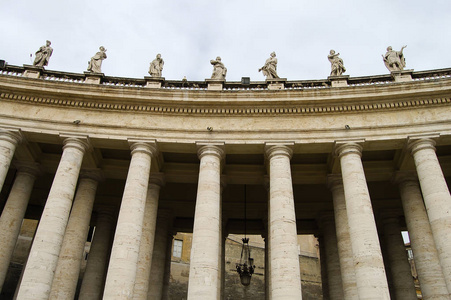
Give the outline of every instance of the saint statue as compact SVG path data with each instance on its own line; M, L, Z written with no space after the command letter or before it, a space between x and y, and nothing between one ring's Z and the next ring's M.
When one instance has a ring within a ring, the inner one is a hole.
M35 54L35 59L33 63L34 66L43 67L43 66L47 66L49 61L50 56L52 55L53 49L54 48L50 47L51 43L48 39L46 42L46 45L40 47L38 51Z
M107 50L102 45L99 49L100 51L95 54L88 63L88 69L86 69L90 72L97 73L102 73L101 70L102 61L107 58L106 52Z
M330 54L328 56L328 60L330 61L331 65L331 71L330 76L341 76L346 70L345 66L344 68L343 60L337 56L341 55L333 50L330 50Z
M389 46L385 55L383 55L383 58L385 65L389 71L400 71L404 69L406 64L405 59L403 53L403 49L407 47L408 46L403 46L400 51L394 51L391 46Z
M213 66L214 67L213 72L211 78L212 79L225 80L227 69L221 61L221 57L217 56L219 57L216 57L216 60L210 60L210 62Z
M277 53L273 52L270 54L270 58L267 59L264 66L258 70L260 71L258 72L262 71L263 75L266 76L266 79L279 78L279 77L277 74L277 61L276 54Z
M157 54L156 58L150 63L149 72L149 73L151 76L152 77L161 77L164 64L164 62L162 58L161 59L161 54Z

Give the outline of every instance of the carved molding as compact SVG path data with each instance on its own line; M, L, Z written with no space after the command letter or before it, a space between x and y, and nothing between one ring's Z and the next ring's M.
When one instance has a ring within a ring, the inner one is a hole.
M257 107L253 108L233 107L174 107L172 102L170 106L163 103L157 105L104 103L86 100L82 101L28 96L8 93L0 93L0 100L15 101L45 105L65 107L75 107L102 110L127 111L156 112L160 114L199 115L281 115L285 114L292 115L332 114L336 113L375 111L405 109L416 107L422 107L444 105L451 103L451 98L439 98L410 100L365 104L327 105L308 106L296 105L287 106L283 104L279 107Z

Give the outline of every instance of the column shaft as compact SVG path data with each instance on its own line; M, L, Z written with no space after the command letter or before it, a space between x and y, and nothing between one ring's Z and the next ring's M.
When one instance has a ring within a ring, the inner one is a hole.
M139 142L131 144L132 156L128 173L120 210L109 264L104 293L104 298L109 299L132 299L136 275L139 253L140 244L147 192L150 173L151 159L156 151L155 147L149 143Z
M151 177L151 181L148 188L143 224L143 228L139 254L138 265L134 289L133 299L147 299L151 266L153 253L157 217L159 193L160 193L160 186L163 184L162 177L159 181L152 173Z
M408 145L414 159L423 195L424 201L440 261L447 286L448 292L451 293L451 200L451 196L437 157L435 151L435 141L427 138L416 140L410 140Z
M169 221L170 216L168 212L160 210L158 213L157 223L155 235L155 240L153 253L150 274L148 293L147 300L161 300L163 293L164 278L166 261L166 257L171 254L167 250L167 246L169 235L168 233Z
M1 191L8 171L17 146L22 139L21 135L19 131L13 131L0 129L0 191Z
M439 259L425 207L423 201L419 184L416 177L412 174L398 173L396 180L399 184L401 198L408 231L411 243L411 247L414 255L414 259L423 297L424 300L448 299L448 292Z
M80 272L80 268L89 228L89 224L91 217L92 209L98 184L98 180L100 180L100 174L82 172L81 177L75 197L73 206L68 223L61 250L52 285L49 299L73 299L75 294Z
M79 139L73 138L67 138L64 142L63 153L50 190L30 252L21 283L18 294L17 299L24 300L47 300L49 296L50 290L60 251L70 211L84 153L88 146L86 143Z
M25 166L25 165L18 168L15 180L0 218L0 290L1 292L5 280L8 269L20 231L23 220L38 170L36 165Z
M327 268L329 292L329 299L334 300L344 300L343 287L341 277L340 262L338 253L336 233L332 214L322 218L321 223L321 227L323 234L325 246L325 252L327 263Z
M170 282L171 264L171 259L172 255L171 250L172 250L173 238L174 237L172 234L168 234L166 245L166 252L164 270L163 279L162 300L168 300L169 298L169 286Z
M200 160L200 166L193 232L188 289L188 300L207 299L217 299L220 290L220 286L218 278L220 278L220 263L219 258L220 248L218 242L222 235L220 231L221 214L220 197L221 184L220 180L221 166L221 160L224 155L223 151L219 146L211 144L199 147L198 153Z
M302 299L299 259L297 241L297 235L295 211L290 162L292 151L287 145L276 145L266 146L266 152L269 162L270 184L270 204L269 223L271 255L271 291L272 299Z
M100 211L97 215L95 226L95 230L91 247L88 258L86 269L84 274L79 296L79 300L97 300L102 298L103 291L106 275L106 271L108 263L111 245L112 243L115 218L112 209L107 208Z
M325 249L324 237L321 234L318 238L320 254L321 277L321 281L322 289L323 300L330 300L329 295L329 286L328 282L329 278L327 270L326 252Z
M341 276L343 288L344 299L349 300L358 300L358 294L357 290L354 266L353 256L350 237L344 190L341 176L330 175L328 178L329 188L331 189L333 197L335 221L337 241L338 251L340 264Z
M361 159L362 146L357 143L350 142L344 144L338 145L336 151L340 159L348 219L349 229L354 260L357 288L360 299L390 299L388 286L383 261L377 230L368 189Z
M401 234L401 230L398 218L394 216L384 216L383 222L385 243L387 248L388 260L390 267L391 277L393 281L393 288L396 300L416 300L417 296L409 262L408 261L406 249Z

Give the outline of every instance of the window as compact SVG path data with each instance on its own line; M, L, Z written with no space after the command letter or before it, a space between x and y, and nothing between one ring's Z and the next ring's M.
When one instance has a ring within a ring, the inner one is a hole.
M173 250L173 257L176 257L181 258L182 252L182 248L183 242L184 241L175 239L174 241Z

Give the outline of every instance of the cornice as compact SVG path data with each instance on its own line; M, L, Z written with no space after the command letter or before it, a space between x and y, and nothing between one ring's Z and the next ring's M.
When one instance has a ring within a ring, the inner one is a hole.
M451 69L415 72L413 74L414 80L407 82L389 82L386 75L349 78L348 86L336 88L327 86L327 80L293 81L286 83L286 88L282 90L275 90L244 88L238 83L230 82L226 84L237 87L213 92L205 89L164 88L152 89L141 86L146 81L141 79L108 77L108 82L101 84L88 84L82 82L83 74L46 71L47 78L27 78L20 75L22 68L18 67L15 76L2 72L0 76L0 101L8 101L55 107L110 111L138 112L163 115L200 115L227 116L304 115L369 112L418 108L424 107L449 105L451 98ZM131 85L109 85L114 81L129 82ZM176 81L168 81L168 85ZM310 89L307 84L313 84Z
M270 104L266 105L262 102L258 103L255 107L244 107L238 102L234 104L229 103L226 107L213 104L211 106L201 105L189 105L182 103L171 103L167 101L157 104L126 104L92 101L88 99L83 100L71 100L54 97L43 97L23 95L4 92L0 94L0 101L9 101L33 104L54 106L59 107L113 111L145 112L176 115L230 115L245 116L252 115L256 116L261 115L306 115L363 112L394 110L424 107L447 105L451 103L451 97L441 98L431 98L423 97L419 99L405 100L393 100L381 99L381 101L373 101L370 103L348 102L341 105L338 100L336 104L328 103L319 103L313 106L311 103L304 103L299 100L299 104L291 103L279 103L279 105Z

